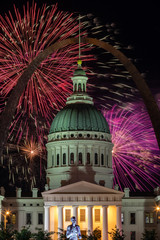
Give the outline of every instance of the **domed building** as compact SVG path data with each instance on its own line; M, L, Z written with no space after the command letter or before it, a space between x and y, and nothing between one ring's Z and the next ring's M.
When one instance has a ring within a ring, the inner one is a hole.
M108 124L101 112L97 110L93 103L93 99L86 93L86 84L88 79L85 72L81 66L81 62L79 59L77 69L76 69L72 78L73 84L73 93L67 100L66 105L55 117L51 125L48 137L47 149L48 155L47 177L49 188L53 189L62 186L82 180L102 185L106 187L112 188L113 182L112 155L112 149L113 145L111 142L111 137Z
M121 229L121 199L125 193L118 191L112 189L113 185L112 152L113 145L111 141L111 136L108 124L100 111L94 106L93 99L87 94L86 85L88 79L85 72L81 67L82 62L78 59L78 65L72 77L73 85L73 94L67 100L66 105L55 117L51 125L48 137L47 150L48 154L47 163L47 184L46 191L42 193L44 199L45 209L45 230L54 231L60 229L66 229L70 223L70 219L73 215L76 217L82 233L86 233L98 227L102 234L102 239L107 239L108 232L117 225Z
M42 197L38 196L38 188L32 188L32 196L26 197L19 187L16 192L16 197L11 197L5 196L5 191L3 187L0 187L0 222L5 220L4 215L6 209L11 211L10 221L16 230L20 231L25 226L29 227L32 232L35 232L37 228L49 231L58 232L60 228L66 231L67 226L71 224L70 220L71 216L75 216L80 227L82 235L91 232L98 227L101 232L101 240L112 240L109 234L116 225L118 229L123 229L126 236L126 240L140 240L145 229L149 230L154 229L158 232L158 239L160 239L160 213L155 207L160 205L160 187L155 188L155 195L149 196L130 196L129 192L129 188L125 188L124 192L118 191L118 186L113 190L112 147L111 137L108 125L101 112L97 110L93 103L93 99L88 95L86 90L87 78L86 74L81 65L81 61L79 59L77 68L74 73L72 78L73 82L73 94L67 100L66 105L55 117L51 125L48 137L47 150L48 154L47 159L47 167L46 171L47 179L46 190L42 193ZM53 234L53 239L58 240L57 234Z

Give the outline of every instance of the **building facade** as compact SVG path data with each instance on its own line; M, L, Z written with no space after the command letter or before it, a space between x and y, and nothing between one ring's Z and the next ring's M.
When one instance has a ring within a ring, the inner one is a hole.
M79 59L77 68L74 73L72 78L73 82L73 93L67 100L66 105L55 117L51 125L48 137L47 150L47 168L46 172L47 178L47 183L41 197L38 197L36 187L32 191L32 197L25 198L21 193L21 189L17 189L17 193L16 197L9 198L5 197L4 189L1 187L0 204L1 221L2 220L4 211L9 209L12 213L8 221L12 222L16 229L20 231L23 226L30 226L31 231L36 231L36 228L41 228L47 231L59 232L61 228L65 230L70 223L71 216L76 216L78 225L79 225L83 234L91 232L97 227L101 232L102 240L111 239L109 233L116 225L119 229L123 229L126 235L126 240L140 240L145 228L150 229L155 229L159 234L159 212L156 207L159 205L160 195L158 189L156 195L151 197L133 197L129 196L129 189L125 189L124 192L118 191L117 185L113 190L112 149L113 145L111 141L111 137L108 124L100 111L98 111L94 105L93 100L87 93L87 76L81 65L81 61ZM52 239L57 239L58 235L54 234Z

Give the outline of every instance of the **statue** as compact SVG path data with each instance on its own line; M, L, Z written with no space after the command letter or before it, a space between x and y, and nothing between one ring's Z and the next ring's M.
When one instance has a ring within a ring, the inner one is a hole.
M81 239L82 239L82 238L79 225L76 225L76 217L73 216L71 219L72 224L67 227L66 237L70 239L68 240L78 240L78 238Z

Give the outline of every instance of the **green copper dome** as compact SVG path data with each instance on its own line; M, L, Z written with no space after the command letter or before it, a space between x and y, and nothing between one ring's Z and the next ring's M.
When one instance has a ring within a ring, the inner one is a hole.
M73 76L86 76L86 75L85 71L81 68L77 68L74 72Z
M50 135L52 133L63 131L75 131L79 130L90 131L96 131L110 133L109 131L109 127L104 117L101 112L96 109L93 105L89 104L84 104L78 103L80 104L69 104L60 111L56 116L53 121L51 125L50 131Z

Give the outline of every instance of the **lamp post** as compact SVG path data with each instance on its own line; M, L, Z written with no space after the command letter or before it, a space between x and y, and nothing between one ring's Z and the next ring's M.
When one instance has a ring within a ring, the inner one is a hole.
M156 208L157 221L157 225L159 222L159 215L160 207L158 205Z
M4 230L6 230L7 218L7 216L9 216L11 212L8 210L6 212L5 210L3 214L1 211L1 215L3 215L4 219Z

